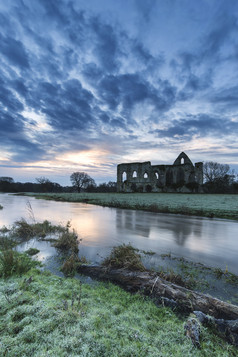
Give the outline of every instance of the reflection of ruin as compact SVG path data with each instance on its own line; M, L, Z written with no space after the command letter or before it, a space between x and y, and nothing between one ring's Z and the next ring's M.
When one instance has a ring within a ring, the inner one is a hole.
M151 162L135 163L129 163L119 164L117 167L117 191L120 192L201 192L201 186L203 183L203 163L199 162L194 165L186 154L182 152L175 161L173 165L151 165Z
M117 209L116 212L116 229L120 236L124 236L129 234L138 237L143 237L150 238L151 241L160 243L165 238L175 242L179 246L184 246L187 240L191 239L191 237L200 238L203 223L203 219L197 219L189 217L161 214L133 210ZM153 244L150 241L150 250Z
M133 235L137 235L145 237L149 237L150 231L150 226L148 223L148 219L149 219L148 215L145 214L148 212L117 209L116 214L116 225L117 231L124 235L125 233L125 229L130 231Z

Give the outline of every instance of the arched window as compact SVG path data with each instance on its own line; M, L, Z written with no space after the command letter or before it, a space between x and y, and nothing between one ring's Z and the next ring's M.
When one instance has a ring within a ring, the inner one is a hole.
M181 164L184 164L184 158L181 158Z
M144 178L148 178L148 175L146 171L144 174Z
M127 180L127 176L126 172L123 172L122 177L122 182L125 182Z
M159 175L158 172L155 172L156 179L158 180L159 179Z
M133 171L133 178L136 178L137 176L137 172L135 171Z

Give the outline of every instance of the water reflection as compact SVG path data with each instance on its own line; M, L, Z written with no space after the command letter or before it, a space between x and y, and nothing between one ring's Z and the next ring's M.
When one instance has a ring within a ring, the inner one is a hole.
M124 234L125 230L131 231L130 232L135 235L139 235L138 234L144 237L149 237L150 231L150 227L148 224L148 214L146 217L145 214L147 212L127 210L117 209L116 210L116 227L119 234Z
M185 245L187 239L192 236L197 238L201 237L201 233L202 229L203 221L202 219L192 220L190 218L188 223L187 218L188 217L173 215L172 220L170 215L166 217L166 215L159 215L154 213L150 213L141 211L135 211L116 209L116 227L119 234L123 234L127 231L134 235L139 235L145 237L150 237L151 228L154 227L159 230L167 230L173 233L175 243L181 246Z
M109 253L112 247L124 243L129 243L142 250L151 250L155 252L154 260L160 253L169 253L209 265L218 266L225 270L226 264L231 272L238 273L237 249L237 231L238 223L227 220L211 219L154 213L139 211L116 209L85 204L37 200L31 197L15 196L0 193L0 203L4 208L0 212L0 226L10 226L14 221L24 218L29 221L29 213L27 209L27 202L30 202L36 221L42 222L46 218L54 224L65 224L70 221L72 226L83 240L80 246L80 252L93 262L98 262ZM41 257L45 259L53 254L54 249L48 245L44 245L34 246L41 250Z

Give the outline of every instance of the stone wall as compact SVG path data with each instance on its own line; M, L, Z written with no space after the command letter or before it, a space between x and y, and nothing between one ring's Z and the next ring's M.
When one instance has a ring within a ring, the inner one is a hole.
M151 162L147 161L147 162L124 163L117 166L117 191L120 192L201 192L201 186L203 183L203 163L199 162L194 165L186 154L183 151L174 162L173 165L151 165Z

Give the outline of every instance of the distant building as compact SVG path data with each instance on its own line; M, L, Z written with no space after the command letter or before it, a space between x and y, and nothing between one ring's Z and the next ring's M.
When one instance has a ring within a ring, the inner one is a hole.
M203 183L203 163L199 162L194 165L186 154L183 151L177 158L172 165L151 165L151 162L122 163L117 166L117 192L191 192L202 192L201 186Z

